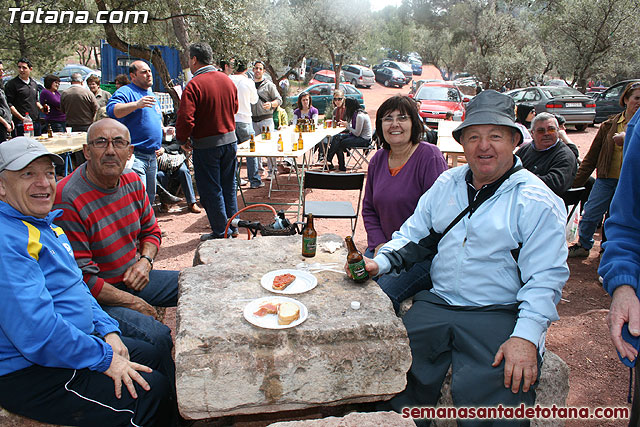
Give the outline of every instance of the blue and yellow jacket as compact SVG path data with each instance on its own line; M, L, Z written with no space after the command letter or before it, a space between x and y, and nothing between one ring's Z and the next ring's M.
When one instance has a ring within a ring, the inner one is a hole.
M43 219L24 215L5 202L0 201L0 316L0 376L34 365L76 369L87 368L101 373L108 369L113 355L111 346L98 336L119 331L117 322L106 314L89 292L74 258L70 243L62 229L53 224L54 219L62 212L57 210L50 213Z

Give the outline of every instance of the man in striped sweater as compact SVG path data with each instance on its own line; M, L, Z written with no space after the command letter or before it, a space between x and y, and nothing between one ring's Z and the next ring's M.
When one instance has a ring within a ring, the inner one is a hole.
M175 306L177 302L177 285L178 271L153 270L153 262L161 242L161 233L142 182L136 173L123 167L133 152L128 128L114 119L106 118L95 123L88 129L87 142L82 149L87 162L57 184L55 209L62 209L64 214L55 220L65 231L71 243L76 261L92 294L103 307L106 312L118 321L123 335L142 339L165 348L169 353L173 345L169 328L155 319L157 314L153 306Z

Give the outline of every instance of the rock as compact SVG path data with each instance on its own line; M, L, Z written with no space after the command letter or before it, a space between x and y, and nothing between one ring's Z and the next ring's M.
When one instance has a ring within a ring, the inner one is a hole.
M404 389L411 358L408 339L402 322L395 314L388 298L373 281L357 285L342 273L330 272L316 273L318 287L302 294L288 295L305 304L309 311L308 319L296 327L282 330L264 329L254 326L242 317L245 304L256 298L276 295L261 287L260 280L263 274L279 268L294 268L300 262L310 263L345 262L346 250L342 247L332 254L322 250L329 241L343 241L337 236L320 236L317 256L309 259L301 257L301 236L259 237L250 241L229 239L208 241L201 244L196 253L194 263L207 263L183 270L180 276L175 349L177 390L180 413L187 419L200 419L245 414L264 413L351 403L385 400ZM355 300L362 302L359 310L350 309L350 303Z
M371 413L351 413L343 417L331 417L315 420L289 421L270 424L269 427L378 427L382 426L389 427L415 427L414 422L410 419L403 418L400 414L393 412L373 412Z
M569 389L569 367L559 356L547 350L545 354L540 377L539 384L536 390L536 405L551 407L554 403L557 407L565 407ZM441 392L441 397L437 405L439 407L449 407L453 406L453 402L450 389L451 381L451 371L450 369L445 378ZM531 420L531 427L561 427L565 425L565 421L560 419L535 419ZM456 420L440 419L442 420L436 420L431 424L435 427L457 427Z
M50 424L43 423L20 416L12 413L0 407L0 426L5 427L54 427Z

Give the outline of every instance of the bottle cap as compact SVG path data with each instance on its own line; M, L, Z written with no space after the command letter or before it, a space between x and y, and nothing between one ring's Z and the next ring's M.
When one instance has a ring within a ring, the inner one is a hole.
M355 310L357 310L359 309L361 304L360 303L359 301L352 301L350 304L351 308Z

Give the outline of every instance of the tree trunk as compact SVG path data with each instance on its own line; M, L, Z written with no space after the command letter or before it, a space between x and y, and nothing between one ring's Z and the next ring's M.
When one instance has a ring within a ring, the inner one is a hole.
M180 57L181 67L183 70L189 68L189 36L186 27L184 17L180 16L171 19L175 35L180 45L181 49L179 57ZM182 8L179 0L166 0L167 5L174 14L182 14Z
M122 40L117 34L112 24L106 23L102 25L104 26L107 42L112 46L124 52L128 52L132 55L151 62L160 75L160 78L171 97L174 103L174 106L179 105L180 101L178 96L171 83L171 77L165 62L160 51L156 48L152 49L146 46L132 45ZM106 11L107 9L104 0L95 0L99 10Z

